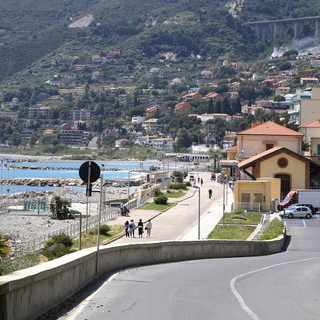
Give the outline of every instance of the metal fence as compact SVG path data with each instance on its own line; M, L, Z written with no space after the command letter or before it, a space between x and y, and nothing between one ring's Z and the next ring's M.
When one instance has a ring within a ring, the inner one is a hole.
M260 212L267 212L271 211L272 207L273 206L269 203L250 202L234 202L231 208L233 212L233 210L242 209L249 211Z
M10 248L12 249L10 255L12 258L36 252L41 250L44 246L47 241L51 239L54 235L58 235L63 233L73 238L79 237L80 232L80 218L73 220L67 220L69 221L68 225L62 228L56 228L55 230L51 230L48 234L39 235L30 241L25 241L21 240L18 234L11 234L12 240ZM99 216L98 215L82 215L81 232L86 232L97 227L98 223ZM121 214L119 208L106 207L102 210L101 215L101 224L115 219ZM128 209L132 209L140 206L144 203L150 198L151 189L147 194L140 198L135 198L126 203Z

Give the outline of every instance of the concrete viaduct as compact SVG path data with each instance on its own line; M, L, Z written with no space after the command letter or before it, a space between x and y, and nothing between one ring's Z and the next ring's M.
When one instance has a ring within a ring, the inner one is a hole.
M250 25L255 27L256 35L260 41L265 42L266 34L266 30L268 25L273 25L273 38L275 39L282 36L284 31L284 26L287 24L294 24L294 39L298 39L301 34L303 30L303 23L309 21L315 21L315 35L316 37L320 36L320 16L314 16L312 17L294 18L278 20L270 20L250 22L245 23L245 25Z

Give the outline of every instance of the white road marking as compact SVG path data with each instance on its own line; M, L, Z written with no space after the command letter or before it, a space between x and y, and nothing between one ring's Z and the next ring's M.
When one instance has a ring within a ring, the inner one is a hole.
M249 315L251 319L255 320L259 320L262 319L249 308L240 294L235 287L236 281L248 275L252 274L266 270L276 267L284 265L303 262L316 259L320 259L318 258L307 258L309 259L304 259L295 261L287 262L276 264L266 267L248 272L237 276L232 279L230 283L230 288L234 296L235 296L239 303L242 309Z

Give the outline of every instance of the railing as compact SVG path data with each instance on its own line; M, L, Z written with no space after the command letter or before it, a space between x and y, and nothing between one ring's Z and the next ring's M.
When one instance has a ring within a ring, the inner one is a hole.
M19 239L19 235L15 234L11 235L12 237L11 252L10 254L12 258L36 252L41 250L44 246L46 242L52 238L52 236L61 234L63 233L71 237L75 238L79 236L80 232L80 219L77 218L73 221L69 220L68 226L62 228L58 228L52 231L47 234L41 235L34 239L30 241L23 241ZM91 215L87 217L84 215L82 215L82 224L81 231L85 232L96 227L98 224L99 215ZM112 208L108 207L102 211L101 216L101 223L102 223L116 219L120 214L119 208ZM147 194L140 198L136 198L130 201L126 204L129 209L135 208L145 203L150 196L151 190Z
M248 211L261 212L267 212L271 210L271 204L269 203L250 202L249 202L234 202L232 205L232 210L243 209Z

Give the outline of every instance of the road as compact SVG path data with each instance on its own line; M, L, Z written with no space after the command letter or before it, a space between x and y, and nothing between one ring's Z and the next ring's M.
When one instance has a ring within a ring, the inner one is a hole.
M278 254L256 257L201 260L157 265L128 269L104 279L83 291L68 302L68 307L59 314L47 319L66 319L70 320L101 319L115 320L152 319L157 320L170 319L198 319L209 320L215 319L232 320L237 319L272 320L276 319L287 320L320 319L319 291L320 257L319 239L320 216L316 215L310 220L300 219L286 220L288 227L288 234L290 241L286 251Z

